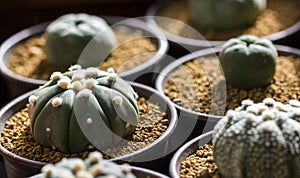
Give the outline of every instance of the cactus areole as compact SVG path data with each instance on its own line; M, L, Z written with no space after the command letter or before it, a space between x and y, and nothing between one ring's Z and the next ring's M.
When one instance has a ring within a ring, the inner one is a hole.
M226 178L265 178L269 177L276 178L300 178L300 102L296 100L290 100L289 104L284 104L277 102L270 98L267 98L261 103L254 104L251 100L244 100L241 106L233 110L229 110L225 116L215 126L213 138L213 153L214 159L222 176Z
M272 80L274 76L276 68L278 55L277 51L275 47L271 41L263 38L259 38L255 36L249 35L244 35L237 38L233 38L224 43L220 52L219 55L220 62L226 79L226 82L230 84L234 87L245 89L251 89L257 87L269 85Z
M117 45L116 38L113 31L110 27L102 18L95 16L82 13L77 14L67 14L60 17L49 24L45 31L45 37L46 41L45 46L46 61L53 66L64 67L68 67L75 64L80 64L83 68L92 67L96 67L100 65ZM89 51L89 52L84 53L84 50Z
M247 26L253 24L257 18L266 8L266 0L190 0L191 18L192 22L196 25L203 28L222 30L225 29L237 28Z
M138 122L139 118L137 103L137 95L129 84L122 79L110 68L107 72L94 68L81 69L79 65L71 66L69 71L64 73L54 72L51 76L51 80L37 90L34 94L29 97L29 114L32 134L35 140L43 146L54 148L66 153L74 153L86 150L95 147L101 150L111 147L133 133Z

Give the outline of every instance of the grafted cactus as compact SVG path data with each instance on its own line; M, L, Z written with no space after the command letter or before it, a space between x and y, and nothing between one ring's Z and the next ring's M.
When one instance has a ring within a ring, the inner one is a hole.
M84 160L77 158L63 159L59 162L54 165L52 164L45 165L42 169L43 177L46 178L59 178L63 177L74 178L78 177L79 178L87 178L102 177L125 178L137 178L131 171L130 166L125 164L119 165L113 162L106 160L102 159L102 154L99 152L93 152L89 154L88 158Z
M220 120L214 129L213 144L213 156L220 172L225 178L251 178L249 177L264 178L268 177L277 178L296 178L300 177L300 102L295 100L290 100L289 104L284 104L277 102L270 98L267 98L261 103L254 104L251 100L244 100L241 106L233 110L228 111L225 117Z
M104 149L114 145L134 131L139 119L137 104L137 95L129 84L122 79L110 68L107 72L94 68L83 69L78 65L70 67L69 71L64 73L54 72L51 76L51 80L43 86L38 89L34 94L29 97L30 108L29 109L29 114L31 125L31 129L34 139L43 146L55 148L63 152L70 153L80 152L87 149L92 145L100 149Z

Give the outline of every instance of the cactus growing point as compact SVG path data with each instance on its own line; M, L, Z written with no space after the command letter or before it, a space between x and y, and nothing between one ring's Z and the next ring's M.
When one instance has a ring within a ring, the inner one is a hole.
M129 84L122 79L112 70L108 72L102 71L96 68L81 69L79 65L71 66L69 71L64 73L56 72L53 73L49 82L39 88L34 94L29 97L29 114L32 134L35 140L43 146L55 148L63 152L70 153L74 153L87 150L93 145L99 149L104 149L114 145L124 138L132 134L139 120L137 104L137 95Z
M248 178L252 177L263 178L267 177L280 178L296 178L300 177L300 102L295 100L290 100L289 104L284 104L277 102L270 98L267 98L261 103L254 104L251 100L244 100L241 106L233 110L229 110L224 118L222 118L215 127L213 139L213 156L220 172L225 178Z

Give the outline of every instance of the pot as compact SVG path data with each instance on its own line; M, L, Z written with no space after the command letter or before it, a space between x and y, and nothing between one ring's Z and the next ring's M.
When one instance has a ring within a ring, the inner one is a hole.
M143 32L143 35L150 37L153 43L157 45L157 51L155 55L150 59L146 62L136 67L131 70L120 73L119 76L126 80L139 82L150 86L154 84L155 78L160 69L160 63L163 59L168 49L168 43L163 34L159 31L155 30L152 26L147 23L137 19L129 19L124 17L112 16L105 16L101 18L106 20L110 25L119 26L125 26L131 29L137 29ZM35 35L42 34L50 22L46 22L28 28L21 31L12 36L2 43L0 50L0 69L2 76L6 79L9 91L9 99L12 99L21 94L36 88L47 81L43 80L28 78L18 75L17 75L8 69L9 59L18 44Z
M206 133L195 138L190 141L182 146L178 150L174 155L171 160L169 168L169 173L172 178L179 178L180 176L180 170L181 162L183 162L188 156L192 154L197 150L199 146L202 146L208 143L212 140L213 132L214 131L209 131L211 132Z
M178 35L173 34L165 30L158 25L157 21L164 21L169 19L162 17L157 16L159 11L160 11L172 3L177 2L183 0L164 0L162 1L158 1L150 6L146 12L147 20L151 24L162 31L166 35L170 45L169 54L170 55L176 58L181 57L191 52L197 51L206 48L218 46L224 43L226 41L211 40L207 40L193 28L185 24L185 31L188 33L192 33L196 35L197 39L183 37ZM286 29L270 35L264 37L270 40L277 44L285 45L290 46L299 47L299 44L296 39L299 39L300 35L300 20L292 26ZM172 20L177 21L177 19L170 19Z
M169 121L169 125L165 133L156 140L147 146L129 154L111 159L113 161L120 163L128 163L133 166L142 167L155 170L163 173L167 173L170 157L165 157L168 153L168 146L169 138L173 131L177 123L177 115L176 110L172 104L158 93L157 91L145 85L132 82L131 85L134 88L135 92L139 93L139 96L147 99L152 102L157 104L161 107L163 111L167 113ZM3 156L7 177L12 178L18 178L31 176L39 173L42 166L46 164L45 162L34 161L26 158L21 157L10 152L6 149L0 144L0 154ZM35 91L30 91L20 96L13 100L5 106L0 110L0 132L2 132L5 126L5 122L13 116L17 112L24 108L28 101L28 97Z

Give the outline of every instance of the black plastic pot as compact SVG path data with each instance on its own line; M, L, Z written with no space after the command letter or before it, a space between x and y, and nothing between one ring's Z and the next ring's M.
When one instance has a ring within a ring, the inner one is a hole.
M134 175L136 175L137 178L169 178L169 177L157 172L147 169L139 167L131 166L132 171ZM44 175L42 174L37 174L39 175L32 176L29 178L44 178Z
M183 162L188 156L192 154L197 150L199 146L202 146L208 143L212 140L213 132L214 131L212 131L205 134L199 136L190 141L182 146L174 155L171 160L169 168L169 173L172 178L179 178L180 176L180 170L181 162Z
M189 110L173 102L172 102L176 108L178 115L178 124L173 134L171 134L176 136L170 138L170 144L178 146L178 140L182 139L186 139L185 142L198 136L204 133L211 131L214 127L217 122L222 118L222 115L218 115L212 110L210 114L206 114ZM174 61L167 66L162 70L157 78L156 83L156 88L166 99L170 100L164 93L164 89L168 80L168 76L175 70L180 66L196 58L208 56L216 56L220 51L222 47L216 47L214 48L210 48L197 51L182 57ZM300 59L300 50L298 49L285 46L275 45L277 49L279 55L287 56L292 55ZM221 99L224 99L224 105L218 105L219 109L225 110L226 96L227 98L226 91L226 82L222 83L225 87L215 88L221 96ZM220 91L219 89L225 89Z
M172 134L177 124L177 115L176 110L173 105L160 94L155 90L142 84L132 82L131 85L134 89L140 96L145 98L152 102L157 104L167 113L169 121L169 125L167 129L163 135L149 145L130 154L112 159L110 160L120 163L126 162L133 166L142 167L150 169L155 170L162 173L168 173L168 165L171 157L165 157L168 153L168 148L169 138ZM47 163L35 161L21 157L11 153L0 144L0 153L3 157L8 178L19 178L31 176L39 173L42 166ZM24 108L28 101L28 97L35 91L31 91L24 94L13 100L0 110L0 134L3 131L6 121L11 118L14 114Z
M182 37L171 33L161 28L158 24L156 19L160 19L161 17L157 16L158 12L160 11L170 4L179 1L183 0L160 0L155 3L149 7L146 13L147 21L165 33L170 45L169 54L174 57L177 58L187 54L191 52L197 51L205 48L218 46L224 43L224 41L201 40L204 38L199 37L198 39L194 39ZM299 43L298 39L300 38L300 19L296 24L284 30L264 37L270 40L277 44L285 45L290 46L299 47Z
M123 17L113 16L103 16L102 18L106 20L110 25L114 25L114 27L121 26L125 26L129 28L129 29L140 30L145 36L150 38L154 44L156 44L158 49L155 55L145 63L140 65L136 67L131 70L123 72L119 74L122 78L129 81L133 81L145 84L151 86L153 86L157 74L161 68L160 63L163 59L168 50L168 43L163 33L157 30L147 23L137 19L131 19ZM18 44L33 36L33 35L42 34L47 26L51 22L46 22L44 23L30 27L19 32L9 38L2 43L0 50L0 70L2 75L7 81L10 96L10 100L11 99L21 94L36 88L46 82L45 80L41 80L23 77L24 76L17 75L8 69L9 59Z

